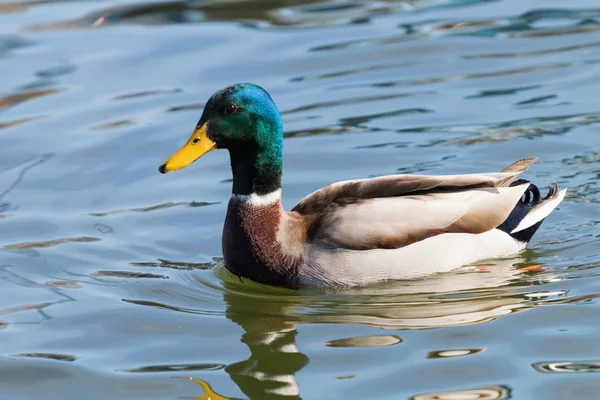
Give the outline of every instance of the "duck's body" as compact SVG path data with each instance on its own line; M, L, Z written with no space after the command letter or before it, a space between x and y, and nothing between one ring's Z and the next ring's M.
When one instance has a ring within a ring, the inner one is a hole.
M566 192L553 187L546 198L541 199L536 187L525 181L514 184L514 180L533 160L521 160L515 164L518 170L487 174L446 176L411 176L403 175L336 183L309 195L289 212L283 210L279 191L261 196L242 197L233 195L229 202L223 233L223 252L226 266L236 275L275 286L355 286L384 280L414 278L437 272L443 272L484 259L510 255L522 250L550 211L559 204Z
M213 95L206 107L197 129L182 150L161 166L161 173L181 168L213 148L222 146L230 151L234 181L223 232L223 253L226 267L236 275L270 285L291 287L314 286L347 286L362 285L384 280L413 278L437 272L443 272L484 259L514 254L525 246L542 222L563 199L566 191L553 186L545 198L541 198L537 186L516 178L537 159L520 160L498 173L439 176L398 175L335 183L310 194L289 212L285 212L281 204L281 164L282 130L278 112L267 93L257 86L245 84L227 88Z

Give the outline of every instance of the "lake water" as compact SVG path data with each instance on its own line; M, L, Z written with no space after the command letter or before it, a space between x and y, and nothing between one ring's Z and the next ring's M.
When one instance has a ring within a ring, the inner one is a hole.
M0 2L0 399L223 399L597 399L600 392L600 211L600 6L596 0L563 0L247 1L7 1ZM547 219L527 250L512 259L495 261L426 279L337 291L291 291L264 287L232 278L221 265L221 231L231 186L228 152L213 152L183 171L161 176L156 168L188 138L210 94L235 82L254 82L269 90L282 112L285 127L284 204L289 209L307 193L334 181L396 173L442 174L496 171L520 158L537 155L541 158L525 176L542 186L555 179L570 190L562 206Z

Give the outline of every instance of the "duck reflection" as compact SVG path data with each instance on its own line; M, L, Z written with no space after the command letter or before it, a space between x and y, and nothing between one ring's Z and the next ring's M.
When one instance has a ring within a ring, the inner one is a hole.
M294 375L309 363L308 357L300 352L296 345L296 337L298 333L295 323L291 322L289 318L281 318L282 315L289 315L289 306L278 301L251 301L247 298L232 291L224 294L227 305L226 316L245 330L240 340L247 345L251 353L249 359L228 365L225 370L244 393L251 399L299 399L300 391Z
M556 280L555 276L537 268L520 269L516 266L532 265L525 258L515 258L470 268L450 274L445 274L410 282L393 282L383 285L333 291L314 290L292 291L262 286L248 281L241 282L223 269L217 272L225 281L224 299L227 305L226 316L244 329L241 340L250 349L250 356L245 360L228 365L225 370L246 396L252 399L300 399L301 390L295 374L309 363L309 357L301 352L295 343L299 324L331 323L367 325L390 330L408 330L447 327L488 322L512 313L523 312L549 300L538 296L536 286L545 281ZM362 336L357 338L346 337L330 341L323 345L335 347L358 347L389 346L403 342L401 337L391 333L387 335ZM423 355L429 358L447 357L455 354L442 351ZM478 353L484 349L468 349L461 355ZM502 399L504 395L481 398ZM424 394L414 398L430 398ZM552 296L562 296L559 292Z

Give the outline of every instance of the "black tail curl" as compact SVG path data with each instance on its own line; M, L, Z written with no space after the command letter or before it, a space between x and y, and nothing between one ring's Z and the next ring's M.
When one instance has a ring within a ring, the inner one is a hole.
M532 209L544 203L545 201L553 199L559 194L559 188L558 183L548 183L549 189L547 195L542 197L539 188L535 185L524 179L519 179L509 186L516 186L529 183L528 187L520 200L503 223L496 228L505 232L515 239L525 243L529 242L537 230L541 225L544 219L527 228L517 232L511 233Z

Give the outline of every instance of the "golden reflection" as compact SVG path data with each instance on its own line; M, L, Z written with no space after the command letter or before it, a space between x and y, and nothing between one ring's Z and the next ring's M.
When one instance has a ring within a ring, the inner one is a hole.
M194 378L188 378L192 381L198 384L203 388L204 394L200 396L195 396L189 398L199 400L230 400L229 398L222 396L214 391L208 383L202 380Z
M99 130L114 129L119 128L125 126L130 126L135 124L134 120L128 119L124 119L126 120L122 120L105 123L91 127L90 130Z
M49 286L60 288L73 289L79 289L83 287L78 283L74 281L70 280L63 280L61 281L48 281L44 283L44 285Z
M28 3L16 2L9 2L7 3L0 3L0 14L4 14L20 12L27 11L29 7Z
M86 243L100 241L100 238L90 237L75 237L71 238L67 237L68 238L62 238L44 241L35 241L25 242L10 244L3 246L5 249L12 250L17 250L38 248L42 248L53 247L62 244L67 243L80 242Z
M4 122L0 122L0 130L5 129L19 125L25 123L43 118L45 118L45 116L32 116L34 117L29 117L16 119L9 121Z
M22 312L30 311L35 310L37 311L42 310L54 304L54 302L47 302L43 303L28 304L1 309L0 310L0 315L7 315Z
M64 91L66 89L52 88L47 89L42 89L26 91L20 93L12 94L2 97L0 97L0 110L22 103L26 101L53 94L59 93Z

